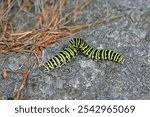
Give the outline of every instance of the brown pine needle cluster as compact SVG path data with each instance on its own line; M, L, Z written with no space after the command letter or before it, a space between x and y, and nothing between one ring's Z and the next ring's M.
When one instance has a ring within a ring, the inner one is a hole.
M39 57L42 48L43 48L50 44L60 40L64 37L71 36L77 34L82 29L90 26L94 26L97 24L108 22L108 21L113 20L120 17L116 16L106 20L105 18L100 20L99 19L91 24L76 24L76 22L79 18L80 12L89 4L91 0L73 0L72 3L72 9L67 11L65 11L66 4L67 0L38 0L34 1L30 0L23 0L20 2L16 0L3 0L0 3L0 53L7 54L10 52L25 53L33 53L37 56ZM21 11L20 10L20 9L23 11L22 16L25 14L29 14L32 10L32 12L35 16L35 22L34 26L28 27L28 29L14 29L13 26L13 22L17 19L12 18L18 14L17 10Z
M38 57L40 53L40 50L48 45L61 39L64 37L70 36L76 34L82 29L87 26L82 24L80 25L76 25L75 23L78 18L79 14L90 2L90 0L74 0L73 2L73 6L72 10L64 13L64 9L66 0L47 0L49 1L43 0L38 0L37 5L37 6L30 1L32 0L25 0L21 3L19 3L15 0L3 0L0 7L0 53L2 53L6 54L10 52L25 53L23 52L32 53L36 53ZM11 18L18 12L14 13L13 11L13 7L18 7L24 11L24 12L28 13L30 9L34 7L34 13L36 17L35 18L36 22L34 27L29 27L29 29L27 30L14 30L12 27Z

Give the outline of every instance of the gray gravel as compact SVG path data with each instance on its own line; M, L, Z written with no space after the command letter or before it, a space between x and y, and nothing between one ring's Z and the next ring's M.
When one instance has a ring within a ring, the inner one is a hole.
M75 37L79 37L84 39L93 47L100 49L110 49L115 51L119 53L124 56L126 62L122 65L111 61L100 61L96 62L91 60L87 58L82 55L76 56L78 57L67 64L59 68L53 70L49 73L45 74L41 68L32 70L29 76L29 80L27 86L22 95L22 99L46 99L50 100L55 99L97 99L95 100L108 99L115 100L121 99L125 100L142 99L150 99L150 32L150 0L123 0L125 1L117 0L93 0L89 6L81 14L81 20L76 23L83 23L87 22L89 23L94 22L98 19L102 19L104 18L108 19L113 16L122 16L122 17L113 21L107 22L87 29L83 31L79 34L72 37L67 38L62 41L53 44L48 46L44 51L44 61L52 57L65 47L70 39ZM9 74L10 77L14 77L3 81L0 77L0 97L4 99L16 93L17 87L21 80L21 76L12 74ZM7 58L7 68L16 69L19 67L20 61L26 58L23 54L20 58L14 55L8 55ZM0 59L0 68L2 68L3 62L6 58L1 56ZM31 64L27 65L24 69L28 69L34 63L35 59L31 59Z

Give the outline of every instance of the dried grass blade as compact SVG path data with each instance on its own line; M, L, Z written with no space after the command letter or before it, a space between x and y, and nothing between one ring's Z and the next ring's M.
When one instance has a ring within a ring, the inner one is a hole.
M15 100L19 100L21 96L22 91L26 85L28 78L28 72L25 72L21 75L23 75L23 79L20 86L19 86L18 90L16 94L13 98Z

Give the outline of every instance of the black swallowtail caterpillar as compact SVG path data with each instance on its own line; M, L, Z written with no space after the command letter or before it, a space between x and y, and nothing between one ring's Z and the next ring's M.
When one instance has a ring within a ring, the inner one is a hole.
M125 62L124 61L124 58L119 54L111 50L100 50L90 47L90 45L86 43L87 42L79 38L75 38L71 40L70 40L68 44L68 47L64 49L64 50L60 52L56 55L55 54L54 58L50 59L44 64L45 68L44 72L45 70L46 72L57 67L59 67L64 64L65 64L73 58L75 58L78 53L80 52L84 55L91 59L93 59L97 61L98 60L110 60L115 61L121 63Z
M73 47L80 51L80 52L86 56L88 56L88 58L93 59L97 61L98 60L110 60L115 61L121 63L125 62L124 61L124 58L119 54L111 50L100 50L90 47L90 45L86 43L87 42L79 38L74 38L76 39L72 39L70 42L69 40L68 47L73 48Z
M77 53L77 50L74 48L68 48L70 47L64 49L64 50L60 52L51 59L50 59L44 64L45 68L45 70L43 71L47 72L51 70L52 69L59 67L64 64L65 64L70 61L71 61L71 59L76 57Z

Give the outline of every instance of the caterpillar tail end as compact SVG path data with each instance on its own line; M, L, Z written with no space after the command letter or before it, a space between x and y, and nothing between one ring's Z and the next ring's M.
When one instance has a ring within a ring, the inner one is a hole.
M45 73L50 71L50 69L44 64L45 69L44 70Z
M119 63L124 64L125 59L122 57L119 61Z

